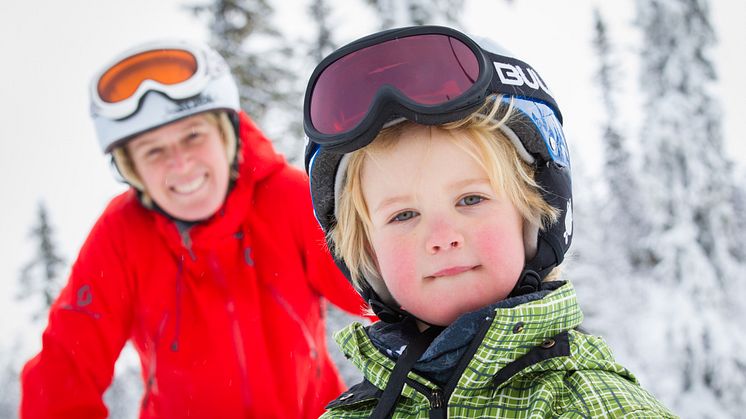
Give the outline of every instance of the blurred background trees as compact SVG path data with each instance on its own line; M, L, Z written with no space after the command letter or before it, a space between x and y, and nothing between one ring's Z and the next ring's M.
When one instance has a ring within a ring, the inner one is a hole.
M746 248L741 243L746 235L746 190L737 168L725 153L721 105L715 92L719 82L717 64L712 57L718 30L712 24L708 0L636 0L633 27L640 41L614 37L601 2L593 12L593 24L585 29L595 54L596 77L578 82L595 86L602 114L594 138L568 139L573 158L576 236L565 276L575 282L586 317L585 328L608 339L620 361L637 375L643 384L678 414L701 418L741 417L746 409L746 342L740 324L746 313ZM276 0L208 0L183 7L210 30L209 43L226 57L240 85L242 105L293 164L301 166L304 143L301 112L304 88L313 67L332 50L350 41L338 34L341 21L372 18L377 29L416 24L445 24L469 32L469 22L459 13L474 0L353 0L311 0L289 3ZM19 296L30 318L15 320L29 323L40 335L46 311L65 280L67 258L60 255L54 244L54 231L47 208L40 204L38 220L30 230L35 253L19 273ZM106 397L113 418L137 417L141 392L139 364L129 345L116 367L117 376ZM24 360L15 355L23 341L9 336L0 350L0 389L0 417L14 416L18 401L17 374ZM587 156L578 150L580 141L600 144L601 176L589 174ZM303 8L307 17L303 28L288 27L278 15L283 6ZM354 320L332 307L328 312L330 334ZM328 341L348 384L353 384L360 376ZM630 94L640 99L636 125L623 118ZM533 28L527 15L527 31L551 34L551 28ZM631 54L639 74L635 80L629 70ZM565 114L567 120L585 116ZM517 5L520 0L502 2Z

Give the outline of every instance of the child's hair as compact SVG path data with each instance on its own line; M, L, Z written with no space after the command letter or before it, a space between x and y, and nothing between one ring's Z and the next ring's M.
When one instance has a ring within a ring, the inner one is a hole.
M540 229L557 221L559 212L542 198L539 185L534 181L534 168L523 160L513 144L499 128L512 117L512 102L506 103L501 96L490 96L481 109L461 120L436 127L448 131L463 131L466 141L453 142L476 161L487 174L494 190L504 192L516 207L524 220L524 228L529 227L536 232ZM343 187L339 193L336 209L337 224L329 231L329 237L333 242L336 256L344 260L350 271L353 282L359 287L365 278L376 282L382 280L377 269L369 234L371 219L362 191L361 178L363 164L374 152L389 149L396 143L405 128L414 124L408 121L382 130L368 146L350 153ZM554 271L546 278L557 277Z
M143 204L148 208L152 208L152 198L148 195L141 178L137 172L133 161L125 144L113 148L111 153L118 171L128 184L140 191ZM226 155L231 168L230 179L235 180L238 174L234 169L232 163L236 157L237 140L234 128L226 111L212 111L199 114L204 116L208 123L218 128L225 147Z

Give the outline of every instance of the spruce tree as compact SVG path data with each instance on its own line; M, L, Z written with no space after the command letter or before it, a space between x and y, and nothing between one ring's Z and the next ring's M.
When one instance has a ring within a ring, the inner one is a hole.
M30 230L30 236L36 245L35 253L31 260L23 266L20 276L20 292L16 298L23 300L36 300L33 319L37 320L44 317L61 289L62 275L65 265L65 258L60 255L54 240L54 229L50 222L47 209L43 203L39 203L38 208L36 225Z
M309 73L322 59L335 50L339 46L333 41L334 36L332 27L329 22L333 9L328 0L312 0L308 9L309 20L315 23L315 36L308 45L309 50L307 54L310 60ZM346 359L333 338L333 333L343 328L354 321L362 321L359 317L349 314L328 303L326 311L327 347L331 356L337 367L345 383L351 386L361 381L362 375L358 369Z
M465 0L366 0L368 4L374 8L381 20L381 28L385 29L402 26L444 23L459 26L459 15L465 6Z
M618 109L620 68L616 52L610 41L606 23L598 8L594 8L594 36L593 45L599 61L596 75L599 85L604 113L604 119L601 136L604 147L604 166L603 175L608 186L608 197L604 200L605 206L600 211L601 222L604 227L604 245L618 250L619 257L613 259L622 272L628 272L633 267L637 267L650 261L650 256L641 250L639 244L648 230L645 214L646 197L641 193L640 184L630 153L627 139L620 126Z
M276 28L273 20L274 9L268 0L214 0L210 3L190 7L194 14L206 19L211 36L210 44L226 59L238 84L242 107L249 115L275 143L279 150L286 153L289 160L294 160L302 143L302 131L299 117L302 104L300 99L302 95L298 83L297 71L292 66L296 52L292 49L280 30Z
M664 348L647 358L651 369L659 368L660 390L678 409L696 416L735 414L746 408L746 396L742 390L746 385L746 343L739 333L741 326L738 317L743 296L734 292L742 289L744 276L743 263L734 259L732 251L738 228L733 210L733 180L730 163L724 156L719 105L711 90L718 77L709 54L715 41L707 0L637 0L637 22L643 33L642 63L640 85L645 100L642 130L640 134L646 182L651 200L650 233L643 244L654 257L651 266L643 272L648 282L664 291L657 300L650 299L658 314L666 316L663 330L651 331ZM703 397L713 401L706 410L692 400Z
M311 21L315 23L316 35L314 41L310 46L310 50L309 55L313 62L312 66L316 65L325 57L338 47L333 40L332 30L329 24L329 19L332 9L327 0L312 0L308 10Z
M41 329L50 307L60 292L66 267L66 261L59 251L54 237L55 233L46 205L40 201L37 208L37 218L29 233L30 238L34 245L33 257L22 267L19 278L19 291L15 298L30 309L31 319L23 322L24 333L41 334ZM21 335L3 337L3 341L6 345L0 346L0 390L0 417L11 417L17 413L20 388L17 384L24 359L22 354L27 353ZM12 416L9 412L14 412Z

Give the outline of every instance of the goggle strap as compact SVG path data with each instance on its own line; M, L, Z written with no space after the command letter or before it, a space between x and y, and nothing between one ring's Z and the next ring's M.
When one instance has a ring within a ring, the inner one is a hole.
M546 104L552 109L560 122L562 122L562 116L558 106L550 90L537 71L523 61L514 58L491 53L485 51L493 66L495 73L490 85L491 91L519 97L523 97L537 100Z

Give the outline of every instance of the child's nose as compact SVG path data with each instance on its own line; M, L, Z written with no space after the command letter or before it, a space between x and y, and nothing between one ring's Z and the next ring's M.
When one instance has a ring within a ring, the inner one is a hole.
M464 242L464 238L455 225L441 220L433 223L426 245L427 249L430 254L435 254L453 249L458 249L462 247Z

